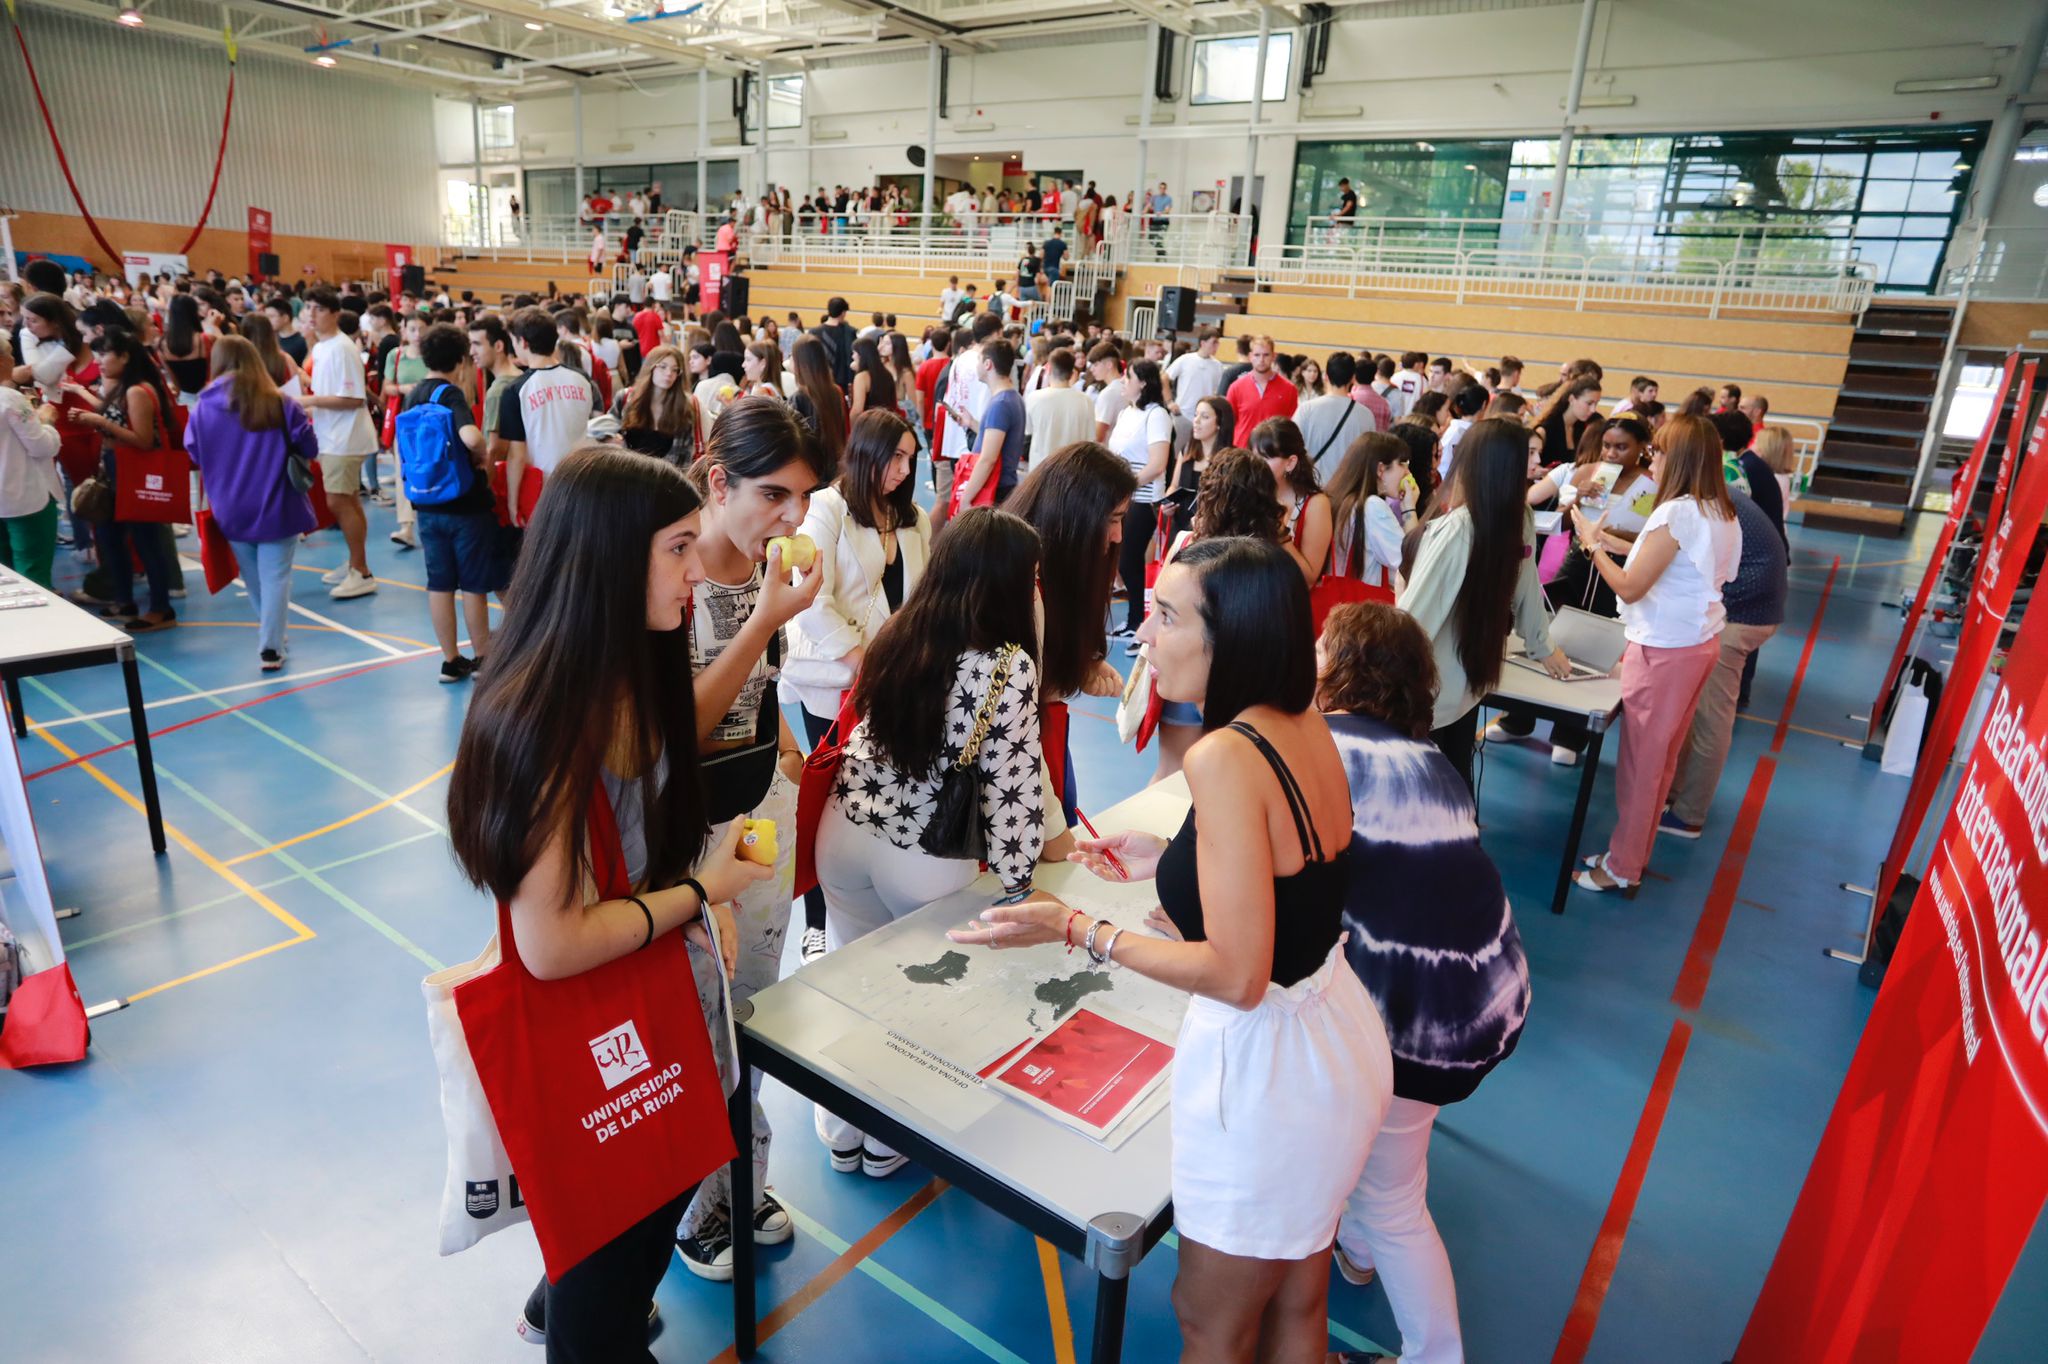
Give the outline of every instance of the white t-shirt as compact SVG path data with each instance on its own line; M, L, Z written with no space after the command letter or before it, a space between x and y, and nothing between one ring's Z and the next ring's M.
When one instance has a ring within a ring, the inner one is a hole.
M1438 472L1440 479L1448 478L1453 467L1457 447L1474 423L1473 419L1459 417L1451 421L1440 439Z
M1096 423L1114 428L1120 415L1129 404L1120 380L1113 380L1097 391L1093 397Z
M1652 510L1627 559L1631 565L1654 529L1666 528L1678 542L1677 553L1641 599L1620 605L1627 640L1646 647L1673 648L1694 647L1717 637L1726 619L1721 589L1735 575L1740 559L1742 537L1739 522L1706 514L1695 497L1675 497Z
M1177 358L1168 366L1167 373L1173 384L1175 403L1183 414L1191 414L1195 404L1203 398L1219 394L1224 366L1220 360L1202 355L1199 351L1191 351Z
M942 321L950 322L955 307L963 295L959 289L952 287L941 290L939 316Z
M964 411L977 427L987 405L988 391L980 376L980 356L978 347L968 347L953 360L945 396L945 406L958 411ZM963 423L949 419L946 426L941 458L956 459L973 448L973 436Z
M764 580L764 567L756 564L748 582L733 586L706 580L693 593L693 613L690 639L692 675L699 674L717 660L733 642L757 608ZM769 665L766 651L755 661L729 709L714 726L708 738L716 742L761 741L758 731L765 692L780 672Z
M1108 443L1111 450L1128 463L1135 474L1141 474L1151 458L1150 447L1156 443L1172 443L1172 416L1162 404L1143 408L1126 405L1118 415ZM1133 498L1134 502L1142 504L1156 503L1161 495L1164 481L1163 473L1138 489Z
M657 302L667 302L673 297L673 276L667 268L662 268L649 278L647 284L647 296Z
M694 395L701 411L703 420L707 425L721 414L726 403L741 396L745 388L744 380L724 375L713 375L699 381L694 390Z
M364 361L353 339L338 333L315 344L309 355L311 396L320 397L350 397L357 401L349 408L316 408L309 413L321 456L356 456L372 454L377 448L377 432L364 405L365 387Z
M1048 386L1025 397L1029 458L1034 465L1056 451L1076 442L1093 440L1095 432L1095 407L1088 395L1072 387L1057 388Z
M561 459L585 440L594 407L595 386L585 375L560 364L529 370L516 391L511 411L500 413L498 434L509 440L525 441L529 463L544 474L551 473Z

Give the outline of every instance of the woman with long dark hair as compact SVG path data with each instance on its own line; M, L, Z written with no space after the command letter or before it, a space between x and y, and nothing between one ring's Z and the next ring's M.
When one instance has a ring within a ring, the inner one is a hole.
M786 381L781 350L774 341L758 340L748 345L742 368L742 376L745 381L745 392L751 396L764 396L786 401L793 384Z
M317 527L310 500L283 476L289 450L309 460L318 458L318 443L304 409L281 395L256 345L246 336L221 338L213 347L211 363L216 378L199 395L186 432L186 449L201 476L214 519L232 545L257 621L260 671L277 672L284 667L292 570L299 538Z
M1577 450L1584 427L1597 415L1602 383L1598 377L1589 375L1575 378L1552 392L1538 411L1531 425L1544 431L1546 451L1554 458L1570 459Z
M1607 851L1588 858L1574 881L1583 888L1599 892L1620 890L1632 895L1643 875L1699 697L1717 660L1726 613L1722 589L1739 567L1743 535L1724 477L1722 441L1713 424L1704 417L1682 415L1671 419L1655 435L1651 474L1657 487L1656 503L1639 536L1628 542L1609 539L1604 523L1573 507L1573 526L1595 569L1620 601L1628 642L1621 666L1623 706L1622 748L1616 776L1617 823Z
M1309 456L1299 425L1289 418L1268 418L1252 430L1246 448L1269 464L1274 473L1285 515L1285 527L1290 548L1311 588L1320 580L1328 566L1333 527L1330 498L1321 490L1313 460Z
M295 398L302 390L302 370L282 348L274 325L268 316L261 312L251 312L241 320L240 335L254 347L264 369L282 395Z
M876 338L868 337L854 341L854 373L850 390L849 410L854 417L869 409L892 410L897 407L896 383L893 374L883 360Z
M1040 563L1039 537L1021 518L993 508L967 508L936 538L925 578L875 635L853 690L852 706L861 718L845 741L842 764L817 832L817 868L827 907L828 945L838 947L968 886L981 871L975 859L934 855L922 848L945 776L955 765L971 763L980 775L980 820L991 866L1004 884L1003 904L1028 897L1045 830L1041 783L1016 776L1037 767L1040 746L1037 663L1031 588ZM835 1170L882 1176L901 1166L904 1158L820 1107L816 1121Z
M101 372L101 411L79 414L73 420L102 437L102 474L110 487L117 487L122 450L151 450L163 446L166 423L173 422L174 400L147 347L128 329L110 327L103 331L92 346ZM153 523L109 521L95 526L99 557L113 600L101 610L132 634L161 629L177 623L168 601L174 578L168 534ZM136 611L130 546L143 565L149 593L149 611Z
M1416 522L1417 511L1409 502L1403 487L1409 484L1411 450L1407 443L1387 432L1368 432L1351 441L1327 489L1332 521L1331 570L1371 585L1393 589L1400 569L1402 538Z
M1170 509L1171 533L1177 535L1190 529L1201 480L1209 462L1217 453L1234 446L1235 411L1223 397L1212 394L1197 400L1190 418L1190 438L1185 448L1174 458L1163 501Z
M774 674L783 661L782 627L815 602L824 578L815 564L795 579L769 541L799 531L812 489L820 483L815 445L787 405L776 399L744 396L726 406L690 476L704 493L703 534L697 548L705 576L694 592L691 656L700 755L711 800L707 814L715 837L744 816L792 821L803 753L778 705ZM731 987L736 1000L744 1000L776 981L791 897L770 884L740 898L739 951ZM686 1266L703 1278L730 1279L733 1231L728 1179L720 1172L705 1180L682 1225L677 1247ZM770 1131L756 1091L753 1112L756 1205L740 1226L762 1244L778 1244L793 1235L792 1222L764 1184ZM793 838L781 845L784 859L794 856Z
M728 903L770 871L736 856L738 828L710 837L698 769L692 692L673 683L690 665L685 609L702 570L695 552L701 529L698 496L677 470L623 451L584 446L561 461L525 535L506 614L464 720L448 796L450 844L466 879L507 906L513 937L499 946L538 981L560 980L595 970L680 927L706 952L705 914L720 915L722 944L733 940ZM670 1239L690 1191L677 1188L666 1202L549 1285L545 1278L526 1303L522 1331L544 1333L549 1360L647 1360L648 1305L667 1265ZM607 856L622 860L635 897L585 899L594 865ZM591 812L602 799L616 831L610 849L596 846Z
M801 705L808 744L815 746L828 731L859 671L867 648L887 620L904 605L923 576L931 539L929 516L914 503L917 442L905 423L893 414L876 409L855 417L839 476L833 485L814 494L801 531L816 543L823 583L817 600L791 623L789 656L781 671L781 693ZM825 900L815 889L806 896L806 927L802 944L804 960L812 960L826 949Z
M1108 447L1131 467L1136 483L1117 565L1126 594L1126 622L1113 632L1116 638L1133 638L1146 610L1146 565L1151 556L1157 524L1157 508L1164 494L1164 477L1172 443L1172 417L1165 404L1162 373L1155 361L1139 360L1127 366L1119 381L1124 402L1108 437ZM1135 654L1137 646L1132 642L1127 651Z
M168 380L175 386L177 398L183 406L192 406L209 381L209 359L214 337L204 330L199 301L190 292L173 295L167 308L159 351Z
M921 452L926 448L925 426L921 396L918 390L916 369L907 340L901 333L889 332L881 340L885 347L884 361L894 380L897 397L897 409L918 440Z
M1040 594L1043 614L1041 668L1047 763L1068 823L1074 822L1078 800L1066 730L1066 699L1072 695L1118 696L1124 684L1120 672L1106 660L1105 619L1130 502L1138 484L1130 465L1096 442L1076 442L1037 464L1015 489L1006 507L1034 527L1041 541Z
M1314 700L1317 682L1308 588L1290 555L1273 543L1229 537L1197 543L1162 570L1143 630L1162 697L1200 705L1205 733L1185 761L1192 808L1171 841L1131 830L1079 843L1074 858L1105 879L1157 879L1156 938L1077 913L1047 893L984 911L981 924L951 933L954 941L1002 947L1064 941L1083 947L1096 964L1112 963L1192 994L1176 1045L1172 1082L1172 1195L1181 1248L1173 1299L1187 1361L1320 1360L1326 1347L1329 1247L1391 1099L1392 1059L1380 1015L1341 951L1353 813L1343 762Z
M1548 614L1535 570L1533 529L1525 498L1530 432L1517 421L1492 419L1475 423L1462 442L1445 507L1424 526L1414 565L1398 602L1430 636L1440 679L1431 736L1470 787L1474 735L1471 714L1499 680L1510 630L1520 633L1525 649L1557 677L1569 675L1569 658L1548 637Z
M638 377L623 398L620 411L621 436L626 447L683 467L694 461L701 423L695 397L684 384L683 375L686 363L683 353L673 346L658 346L647 354Z
M816 438L822 467L818 472L827 480L834 477L844 452L850 418L846 402L833 377L828 354L823 341L807 333L797 339L790 361L797 389L789 404Z

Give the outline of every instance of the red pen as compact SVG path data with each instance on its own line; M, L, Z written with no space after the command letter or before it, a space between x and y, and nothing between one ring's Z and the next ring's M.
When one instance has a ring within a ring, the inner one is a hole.
M1126 881L1130 879L1127 870L1113 851L1104 848L1104 854L1110 864L1120 877ZM1100 841L1101 837L1085 813L1077 808L1076 813L1082 824L1087 830L1091 838Z

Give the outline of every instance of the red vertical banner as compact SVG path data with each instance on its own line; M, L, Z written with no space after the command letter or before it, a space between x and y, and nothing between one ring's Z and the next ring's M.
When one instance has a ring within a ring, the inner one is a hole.
M1886 707L1934 587L1941 576L1957 530L1972 500L1988 449L1995 432L1996 418L2010 390L2018 360L2017 351L2007 354L1991 412L1955 485L1956 493L1920 585L1909 609L1882 685L1872 705L1866 742L1877 742Z
M1909 1359L1931 1364L1969 1359L2048 1195L2048 777L2048 609L2025 620L1838 1099L1737 1353L1736 1364L1852 1364ZM1998 611L1973 606L1971 623L1988 654L2048 497L2038 427L1995 552ZM1945 768L1946 746L1929 748L1922 770ZM1962 712L1971 687L1944 690Z
M2043 433L2048 431L2048 410L2044 410L2029 441L2013 498L1984 549L1952 663L1911 780L1902 816L1882 865L1872 912L1881 913L1899 880L1957 740L1966 715L1996 645L2048 504L2048 459L2042 456Z
M406 245L387 244L385 249L387 260L387 291L395 297L402 287L402 277L405 267L414 263L415 258L411 247Z
M2026 426L2037 370L2037 359L2029 358L2023 363L2013 418L2010 424L1988 514L1987 527L1995 528L2000 524ZM1987 419L1987 428L1995 426L2000 410L1994 407Z
M699 251L697 258L699 269L699 313L720 310L724 279L730 268L730 254L723 251Z
M248 263L247 272L252 279L263 279L266 274L262 267L262 257L273 251L272 216L269 210L250 206L247 210Z

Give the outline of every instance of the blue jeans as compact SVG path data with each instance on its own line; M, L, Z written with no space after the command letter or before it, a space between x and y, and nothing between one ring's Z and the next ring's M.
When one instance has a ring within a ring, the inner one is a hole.
M232 541L232 546L240 566L242 578L259 622L259 651L284 649L290 599L290 583L299 537L263 542Z

